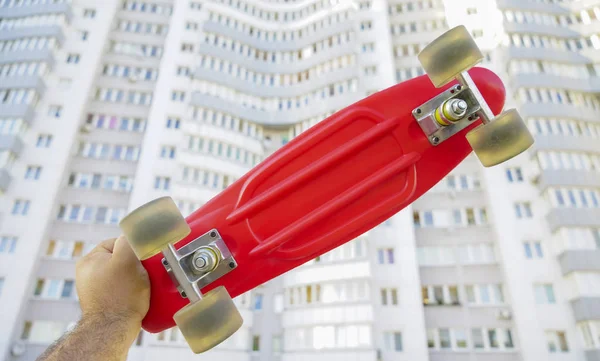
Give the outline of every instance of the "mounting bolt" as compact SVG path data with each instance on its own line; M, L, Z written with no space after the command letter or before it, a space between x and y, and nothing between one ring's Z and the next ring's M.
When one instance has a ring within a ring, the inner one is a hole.
M182 290L181 295L183 298L187 298L187 296L185 292L183 291Z
M164 260L163 258L162 263L164 266L168 266L169 264L167 260L165 258Z
M215 231L211 231L213 232L210 232L210 236L211 238L215 238L217 237L217 233Z
M229 267L232 269L236 267L234 266L236 266L234 262L230 262L229 265Z
M431 139L432 144L436 145L439 144L440 140L439 137L435 136L434 135Z
M219 260L215 251L208 247L204 247L197 251L194 255L192 259L192 268L196 271L200 273L204 273L209 272L215 269L218 264L218 260Z

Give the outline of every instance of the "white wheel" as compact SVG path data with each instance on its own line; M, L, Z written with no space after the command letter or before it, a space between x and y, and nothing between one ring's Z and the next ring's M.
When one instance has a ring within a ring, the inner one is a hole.
M227 290L223 287L219 287L204 295L200 301L190 304L183 308L174 315L174 319L182 334L185 338L188 344L194 353L201 353L211 349L227 339L237 331L241 326L243 322L242 318Z
M124 218L119 224L121 229L128 240L132 248L140 260L144 260L157 254L169 244L180 240L189 234L191 230L176 205L170 197L164 197L152 201L136 209Z
M423 68L428 75L435 87L441 87L449 83L461 73L471 68L481 61L485 58L468 31L464 26L458 26L446 32L425 47L418 56L418 58Z
M526 125L516 110L512 109L502 113L488 124L484 124L477 127L466 135L468 141L483 165L487 167L493 166L506 161L514 157L528 149L535 142Z

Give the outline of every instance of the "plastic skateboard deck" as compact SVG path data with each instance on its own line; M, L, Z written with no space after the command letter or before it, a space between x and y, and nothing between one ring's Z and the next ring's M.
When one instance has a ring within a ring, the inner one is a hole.
M233 298L249 290L355 238L378 225L420 197L444 177L471 153L472 149L464 135L482 122L478 120L437 146L432 145L412 114L413 110L454 85L456 81L437 89L426 75L396 85L368 97L332 115L288 143L225 190L186 218L192 233L174 245L178 249L213 229L217 229L237 261L238 267L201 290L205 292L224 285ZM161 262L163 255L158 254L142 262L151 280L150 309L143 322L144 330L158 332L176 326L172 316L190 302L182 297ZM483 68L472 68L469 73L495 115L504 107L505 90L501 80L492 72Z

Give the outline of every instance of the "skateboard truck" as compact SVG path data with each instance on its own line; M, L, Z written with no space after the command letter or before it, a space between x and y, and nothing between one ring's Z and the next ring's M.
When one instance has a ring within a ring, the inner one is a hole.
M243 320L227 290L223 286L217 287L202 295L201 289L236 268L237 263L228 247L215 228L178 249L173 244L185 238L191 233L191 229L170 197L163 197L145 204L133 211L120 222L120 226L130 245L138 258L143 261L162 253L161 262L182 297L186 298L191 302L173 315L173 319L193 351L199 353L209 350L230 336L241 327Z
M466 71L461 73L457 78L459 85L456 85L434 98L415 109L412 113L427 136L432 145L437 146L452 136L467 127L478 118L482 119L483 124L489 124L495 117L489 106L485 101L481 93L477 88L470 75Z
M188 299L193 303L202 299L201 289L228 273L237 267L237 263L225 243L216 229L213 229L178 250L172 244L168 244L166 248L162 251L163 256L162 263L172 280L175 284L181 296Z
M495 116L471 77L467 71L483 60L484 56L467 29L463 26L458 26L446 32L425 47L418 56L420 63L435 87L440 88L456 79L460 83L414 109L412 113L431 144L437 146L469 125L478 118L482 119L482 124L469 132L466 137L471 146L484 166L493 166L508 160L523 152L533 144L533 138L524 122L516 110L512 109Z

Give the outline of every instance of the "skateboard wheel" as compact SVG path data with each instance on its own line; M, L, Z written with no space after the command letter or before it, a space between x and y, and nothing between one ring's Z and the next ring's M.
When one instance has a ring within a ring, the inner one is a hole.
M467 29L463 26L458 26L446 32L425 47L418 56L419 61L435 87L439 88L449 83L461 73L471 68L484 59L484 57L481 51Z
M188 344L194 353L201 353L211 349L225 340L235 333L241 326L243 322L242 318L227 290L223 287L219 287L207 293L200 301L190 304L183 308L174 315L174 319L182 334L185 338Z
M176 205L170 197L162 197L147 203L136 209L124 218L119 225L135 253L140 260L144 260L157 254L169 244L180 240L189 234L191 230Z
M468 133L466 137L482 164L487 167L493 166L508 160L514 157L528 149L533 144L534 140L523 120L515 109L511 109L502 113L488 124L483 124Z

